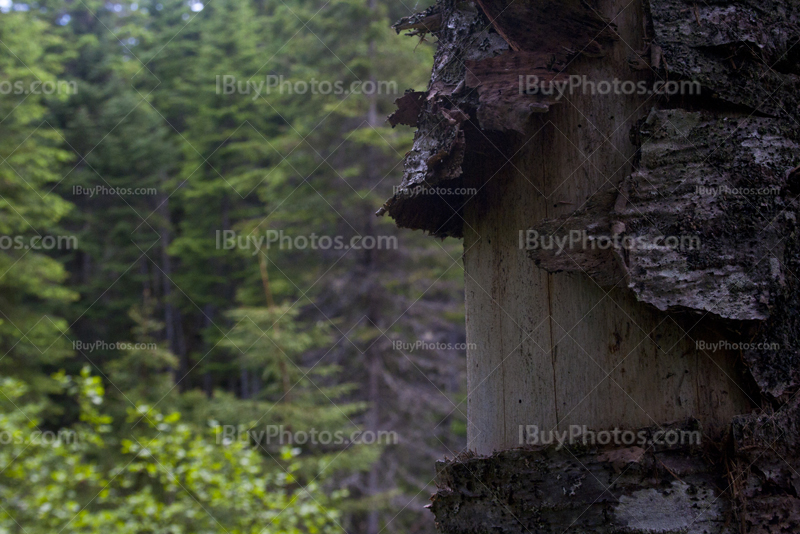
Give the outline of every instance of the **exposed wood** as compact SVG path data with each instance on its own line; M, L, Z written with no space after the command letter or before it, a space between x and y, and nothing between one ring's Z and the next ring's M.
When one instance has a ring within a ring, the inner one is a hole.
M596 429L633 428L696 416L712 435L736 415L750 410L748 395L738 384L747 384L737 366L738 354L731 351L708 352L697 349L697 341L717 342L722 334L696 329L687 335L698 320L677 316L667 317L652 306L639 302L623 287L603 288L583 273L548 274L535 266L519 243L519 234L532 221L572 207L555 205L554 198L566 198L579 205L592 192L578 189L571 197L558 186L576 170L603 192L608 185L595 167L610 154L598 152L583 166L573 142L601 142L580 116L571 123L563 116L575 112L560 106L540 120L541 135L525 145L526 149L496 174L498 166L478 167L494 178L484 184L465 182L466 187L481 187L480 196L465 206L464 260L467 312L469 418L468 447L482 454L518 446L518 426L531 425L564 430L571 424L586 424ZM559 167L559 153L573 158L578 167ZM624 164L624 155L618 156L617 168ZM569 131L572 137L560 136L559 131ZM528 169L524 176L517 169Z

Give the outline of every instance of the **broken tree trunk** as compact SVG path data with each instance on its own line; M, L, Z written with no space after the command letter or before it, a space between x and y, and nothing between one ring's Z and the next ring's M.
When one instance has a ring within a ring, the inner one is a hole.
M418 127L399 192L380 209L403 227L464 239L468 351L468 452L437 467L439 489L431 505L442 533L490 532L800 532L800 463L798 459L800 262L796 222L800 189L800 3L795 0L736 1L640 0L443 0L424 12L400 21L395 28L439 37L429 90L404 94L390 122ZM686 428L696 429L701 442L685 443Z

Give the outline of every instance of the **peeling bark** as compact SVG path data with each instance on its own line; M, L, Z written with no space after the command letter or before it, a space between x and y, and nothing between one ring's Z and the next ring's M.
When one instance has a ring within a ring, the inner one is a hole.
M660 426L668 425L666 414L689 401L693 411L726 413L713 422L726 433L710 436L706 448L511 449L484 456L469 455L437 465L439 490L431 505L441 532L787 533L800 531L800 471L798 422L800 399L800 233L797 228L800 188L800 6L796 0L644 0L638 4L645 17L633 25L620 14L631 4L597 0L579 1L442 0L433 8L397 23L396 28L437 35L439 45L428 91L403 96L390 123L417 125L413 149L407 154L401 190L382 208L402 227L422 229L438 237L466 237L485 257L466 256L468 328L484 352L468 354L478 386L499 368L502 392L471 391L470 410L482 410L481 419L507 448L507 427L532 416L562 426L563 391L593 374L561 362L577 358L571 333L594 308L571 324L559 324L584 311L582 297L599 286L624 302L581 332L584 339L602 346L609 337L608 354L615 354L624 342L637 362L628 362L641 376L621 374L619 387L629 396L641 379L665 400ZM589 69L587 56L608 64L600 75L650 75L650 81L698 82L701 94L653 97L646 105L615 106L581 100L587 109L564 113L571 104L547 94L524 94L519 76L537 75L546 84ZM633 111L637 122L625 149L639 150L621 173L614 157L602 158L601 180L588 188L580 181L598 179L562 144L536 137L534 124L554 135L572 133L580 160L597 153L579 129L599 116L610 133L618 123L608 114ZM667 349L655 339L666 319L691 319L694 339L719 338L718 328L736 340L764 348L730 351L717 360L680 344L687 330L664 327ZM712 376L713 364L728 378L733 365L745 368L750 380L744 403ZM425 195L428 188L465 186L481 190L466 213L478 229L462 226L462 207L470 198L453 194ZM660 314L661 321L647 326L643 350L631 340L631 311ZM490 185L494 172L523 147L519 174L537 176L527 184L507 173ZM546 161L553 146L561 150L553 157L575 170L563 184L539 183L565 176ZM533 259L529 272L508 249L510 231L520 231L520 253ZM620 58L620 35L635 35L643 47ZM689 360L696 362L693 386L668 381L690 373ZM509 322L486 316L495 308L516 312ZM567 205L575 205L571 214L551 195L563 186ZM523 217L530 234L513 227ZM601 410L585 410L606 424ZM530 343L519 331L545 341ZM610 406L615 391L600 398ZM566 293L573 307L557 302ZM612 14L617 28L600 13ZM484 431L471 422L471 433Z
M800 501L797 497L800 486L798 448L798 408L796 404L771 416L762 415L740 417L733 421L729 457L719 451L705 449L698 444L681 446L654 445L651 440L656 428L636 431L637 436L646 435L649 446L605 447L586 444L561 448L553 446L502 451L489 456L467 455L437 464L437 492L430 500L441 532L462 534L487 532L512 533L627 533L644 534L669 533L730 534L741 532L772 534L796 532L800 529ZM689 429L697 427L688 423L661 429Z
M552 272L561 271L585 272L603 286L631 288L638 299L665 311L692 310L740 321L768 319L787 277L785 247L795 230L797 215L797 193L793 193L789 175L800 154L800 127L789 120L740 116L719 119L707 113L664 110L652 112L641 128L641 159L638 171L578 212L558 220L541 222L532 229L554 246L543 249L540 243L529 252L538 266ZM742 190L768 192L743 195L724 193ZM556 245L567 240L563 248Z
M537 76L546 84L568 81L566 74L553 72L547 65L552 63L552 57L546 54L522 52L508 52L500 56L477 61L467 61L466 86L477 90L479 101L476 115L480 126L483 130L514 131L524 134L532 113L546 113L551 106L559 103L555 98L544 95L526 95L520 77L520 73L525 73L529 76Z
M393 128L399 124L416 127L419 122L419 116L423 108L427 94L423 92L407 91L404 95L395 101L398 110L388 117L387 120Z
M417 32L422 33L434 33L439 31L442 22L441 5L437 3L426 10L422 12L406 17L395 23L392 27L396 30L398 34L402 31L411 30L410 34L413 35Z
M787 114L797 115L800 91L800 52L795 46L800 40L800 4L791 0L774 0L760 1L748 0L697 2L686 0L650 0L654 37L653 46L658 52L653 65L667 80L684 79L699 81L703 87L719 104L732 103L775 117Z
M409 123L414 112L413 108L417 103L421 106L414 124L418 127L413 147L404 159L404 178L396 194L378 211L378 215L389 214L401 227L424 230L437 237L462 237L460 210L464 202L463 195L456 193L462 188L466 147L466 131L478 132L470 122L479 102L477 92L466 88L466 62L493 57L508 49L508 45L492 28L490 23L474 3L446 0L421 13L402 20L394 26L398 31L409 28L432 33L438 38L438 48L434 58L434 66L428 90L424 96L414 93L398 100L399 110L389 118L391 124ZM501 150L484 142L480 137L470 144L472 150L491 151L499 155ZM431 17L438 17L439 25L430 23Z
M397 194L387 201L377 214L388 213L400 227L424 230L437 237L462 237L461 207L466 199L460 194L448 195L447 190L459 190L473 166L463 160L465 151L480 153L486 159L495 159L502 162L507 155L504 150L513 138L487 136L484 131L523 132L532 114L546 112L555 100L520 92L519 75L539 75L548 80L563 80L565 76L562 71L572 58L580 55L603 56L605 43L617 39L612 26L585 3L575 0L538 4L443 0L424 12L403 19L393 26L398 31L412 29L411 35L418 33L433 33L439 40L426 100L414 125L418 126L413 147L404 159L404 177ZM416 95L398 99L398 111L389 118L391 125L412 123L413 105L422 99ZM515 22L522 16L538 23L532 26L521 26ZM424 189L444 189L444 193L427 194ZM474 136L463 136L464 130L476 132Z
M720 487L725 488L725 479L700 447L626 447L608 448L581 446L506 450L487 457L472 457L440 462L437 466L437 492L432 498L431 508L437 519L437 526L442 532L464 534L489 532L542 534L547 533L654 533L731 534L737 531L734 513L728 501L720 498ZM652 429L643 433L652 437Z

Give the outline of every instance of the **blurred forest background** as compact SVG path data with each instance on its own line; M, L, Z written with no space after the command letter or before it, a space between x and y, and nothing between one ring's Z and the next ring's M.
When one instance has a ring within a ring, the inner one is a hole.
M434 43L395 36L391 22L428 6L383 0L163 0L121 4L87 0L16 3L0 0L0 291L0 533L135 533L434 532L432 518L426 510L435 459L456 454L465 445L464 356L458 349L398 350L393 342L464 343L461 245L403 231L373 214L400 181L402 154L411 147L411 128L390 128L383 120L405 88L426 89ZM218 247L219 231L258 236L277 230L289 236L396 236L398 246L382 250ZM397 92L377 95L219 92L223 75L257 84L274 75L291 81L394 82ZM224 424L261 433L268 424L296 431L395 431L396 444L291 444L219 437ZM15 245L50 236L73 236L75 246L45 248Z

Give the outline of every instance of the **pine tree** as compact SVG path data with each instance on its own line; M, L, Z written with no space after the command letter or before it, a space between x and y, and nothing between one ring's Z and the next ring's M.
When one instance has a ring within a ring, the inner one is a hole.
M34 13L14 11L0 15L0 42L4 51L0 56L0 118L3 134L0 138L0 353L0 374L19 376L38 390L50 383L45 374L51 365L71 354L66 334L68 323L57 314L60 307L77 296L61 284L67 276L61 261L48 255L75 254L81 243L74 236L60 231L59 221L70 212L71 204L52 192L61 178L59 171L70 155L62 147L61 134L46 118L46 100L63 98L65 94L46 94L62 90L66 93L71 87L58 85L60 70L59 40Z

